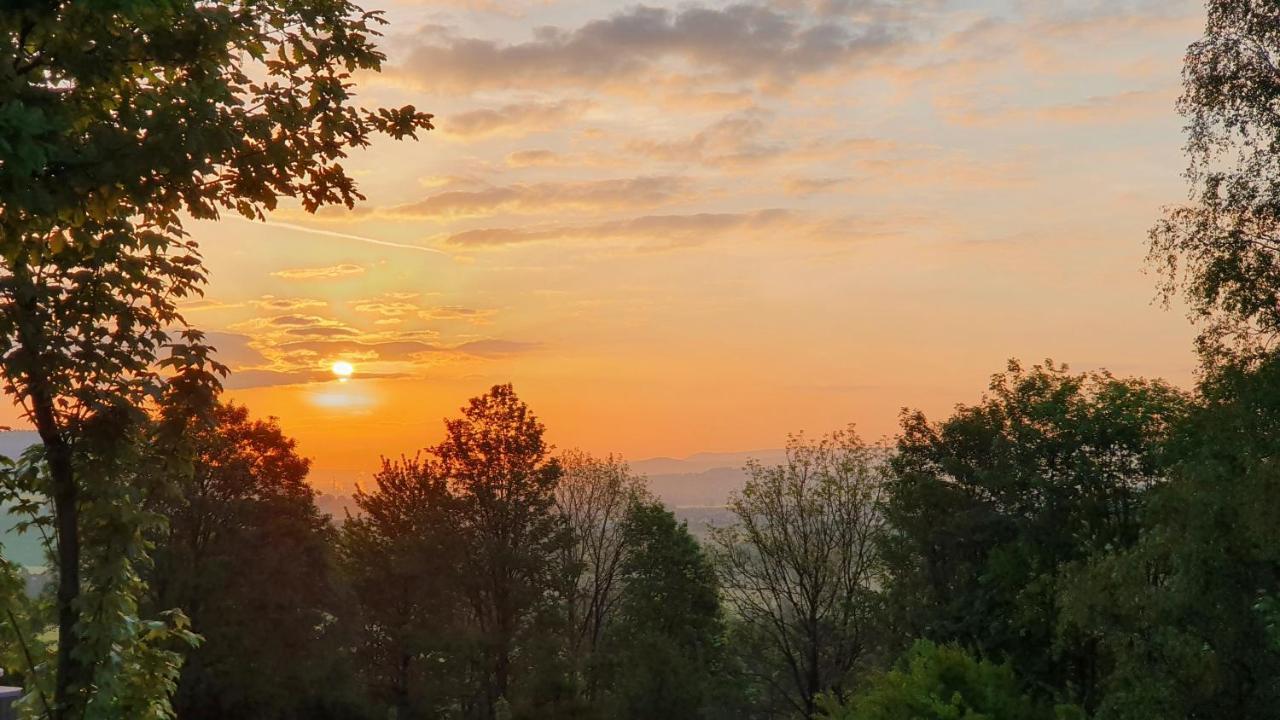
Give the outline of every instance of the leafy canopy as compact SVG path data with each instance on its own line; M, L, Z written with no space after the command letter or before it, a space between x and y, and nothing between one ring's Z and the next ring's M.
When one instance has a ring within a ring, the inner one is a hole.
M1163 276L1161 289L1166 301L1182 290L1195 316L1208 323L1198 342L1208 359L1271 347L1280 330L1280 117L1274 110L1280 96L1276 67L1280 49L1280 7L1269 0L1210 0L1204 37L1189 47L1183 70L1183 93L1178 106L1186 121L1190 202L1167 209L1163 218L1151 231L1149 263Z

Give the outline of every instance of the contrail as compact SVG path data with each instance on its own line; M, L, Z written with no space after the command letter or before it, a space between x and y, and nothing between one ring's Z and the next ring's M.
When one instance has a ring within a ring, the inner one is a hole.
M272 227L325 236L353 240L374 245L425 252L448 256L446 252L434 248L382 240L353 234L338 232L271 220L261 221L255 221L239 216L229 216L234 219L251 224L262 224Z

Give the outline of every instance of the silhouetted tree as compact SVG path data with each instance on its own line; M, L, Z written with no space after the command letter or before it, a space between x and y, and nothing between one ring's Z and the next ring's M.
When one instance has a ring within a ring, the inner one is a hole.
M121 661L120 642L139 643L160 633L130 614L137 598L137 566L146 553L127 541L138 534L137 500L105 471L134 465L122 446L143 441L144 407L163 391L156 363L181 371L184 387L210 398L217 384L200 335L188 332L176 345L169 333L185 328L176 303L198 292L205 276L195 246L183 232L184 215L209 220L225 209L256 219L284 198L297 198L309 212L333 202L350 205L361 196L340 161L348 149L365 145L374 132L401 138L430 127L429 117L411 108L362 110L352 106L351 77L356 71L377 70L383 57L372 44L380 18L343 0L215 2L7 3L0 5L0 336L4 389L40 434L47 469L31 487L51 499L58 561L57 652L52 684L55 720L77 719L102 695L97 713L124 712L112 694L129 695L120 685L177 665L153 655L145 671ZM135 688L153 693L152 712L164 713L164 682ZM90 525L96 528L93 548L80 540ZM108 554L102 557L82 557L85 547ZM107 596L111 609L98 611Z
M252 420L243 406L219 405L213 426L196 421L189 428L194 470L158 500L155 508L167 518L167 530L155 541L154 566L148 577L153 608L181 607L204 640L188 657L182 669L173 708L185 720L208 718L284 719L316 716L342 678L334 617L339 612L332 554L333 528L316 507L314 492L306 481L310 462L297 454L295 442L284 435L274 420Z
M438 465L421 456L392 462L384 460L372 490L356 490L355 501L360 513L346 520L342 529L342 553L345 576L357 600L360 631L357 655L362 673L378 705L395 708L397 717L405 718L442 713L468 700L465 669L473 662L463 627L462 573L470 571L463 567L462 539L458 533L457 504Z
M457 503L464 562L462 588L481 643L481 696L483 717L494 719L502 699L518 711L525 699L513 696L516 676L531 664L551 662L555 656L532 657L518 654L521 643L539 632L533 621L544 611L554 589L553 562L567 540L564 521L555 510L555 489L562 470L551 458L543 437L544 427L509 385L498 385L482 396L471 399L459 418L446 421L446 438L433 450Z
M877 545L883 524L877 507L884 477L883 457L849 429L810 443L799 437L789 440L785 465L767 466L752 462L747 468L750 478L728 504L737 523L713 530L713 542L727 604L737 616L746 669L766 685L775 702L806 719L814 713L816 696L827 691L842 695L858 668L878 648L881 566Z

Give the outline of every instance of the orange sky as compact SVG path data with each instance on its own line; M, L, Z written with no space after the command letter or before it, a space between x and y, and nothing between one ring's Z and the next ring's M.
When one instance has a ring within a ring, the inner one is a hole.
M871 439L893 432L899 407L920 407L935 415L974 399L1010 356L1191 382L1191 331L1182 315L1153 306L1153 278L1142 274L1145 235L1161 205L1183 199L1180 121L1173 111L1183 51L1203 24L1196 2L1115 0L750 0L641 6L597 0L386 1L388 72L361 81L362 101L413 105L437 114L438 129L414 144L380 143L348 161L369 200L354 212L280 210L266 226L234 219L193 225L213 278L206 301L188 307L188 320L209 331L233 369L230 395L261 415L276 415L314 461L317 487L345 486L373 469L379 455L407 454L439 438L441 418L493 383L510 381L546 422L555 444L642 457L779 446L790 431L824 432L854 420ZM355 364L355 379L340 384L326 370L335 359Z

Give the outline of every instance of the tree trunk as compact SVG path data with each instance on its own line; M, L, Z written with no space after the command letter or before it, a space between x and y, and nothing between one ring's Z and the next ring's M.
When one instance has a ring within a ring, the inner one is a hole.
M30 362L27 380L31 416L45 449L55 516L58 581L56 600L59 631L53 720L74 720L78 704L73 702L72 693L88 687L90 678L86 676L86 666L77 655L79 614L75 604L80 594L80 551L78 513L78 489L73 466L72 449L59 423L55 410L54 392L47 377L43 374L40 360L46 351L41 325L33 312L36 301L36 289L29 276L15 269L17 328L20 342Z
M78 494L71 462L70 449L63 442L52 446L46 441L46 449L52 481L57 534L58 573L57 603L59 634L55 691L57 710L55 720L71 720L76 706L71 693L86 686L88 678L82 677L84 667L77 655L78 641L78 611L75 605L80 593L79 565L80 551L78 527Z

